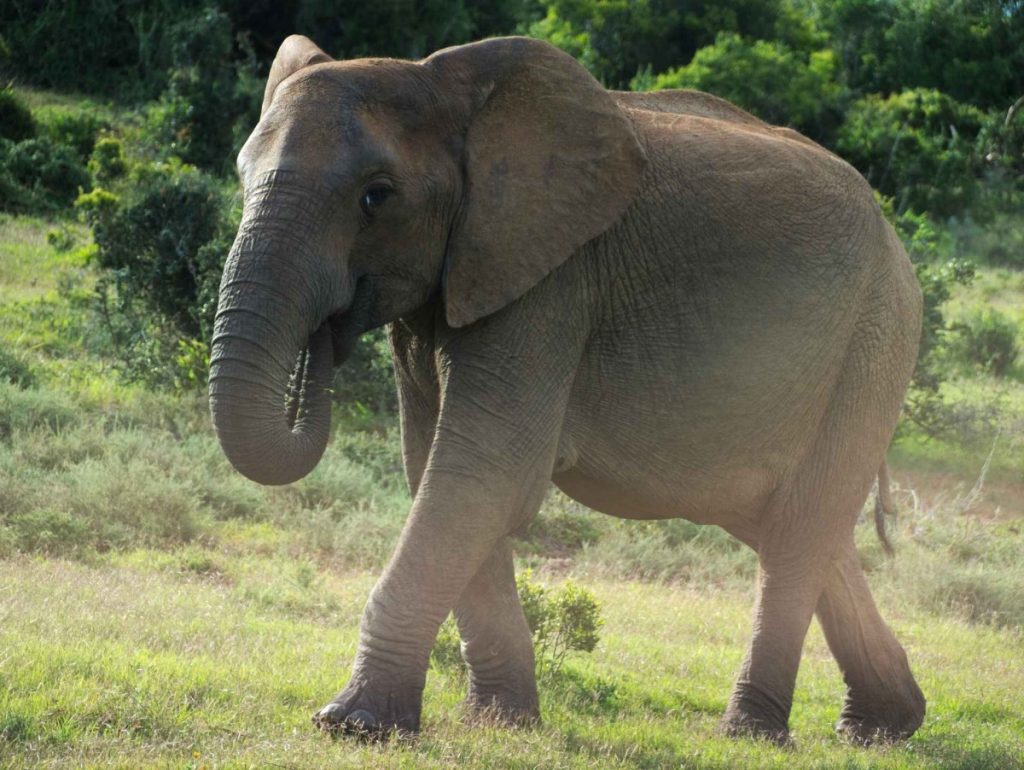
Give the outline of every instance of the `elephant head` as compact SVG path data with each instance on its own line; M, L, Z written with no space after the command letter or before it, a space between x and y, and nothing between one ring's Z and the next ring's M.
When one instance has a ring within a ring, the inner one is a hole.
M518 299L586 242L611 226L625 211L639 186L645 158L629 122L606 91L569 56L544 43L520 38L495 39L444 50L420 62L374 59L335 62L304 36L285 40L270 71L260 121L237 157L244 196L243 219L223 273L211 352L210 401L214 426L225 453L239 471L262 484L285 484L301 478L317 464L329 434L331 367L345 359L359 334L417 309L440 293L450 327L469 325Z

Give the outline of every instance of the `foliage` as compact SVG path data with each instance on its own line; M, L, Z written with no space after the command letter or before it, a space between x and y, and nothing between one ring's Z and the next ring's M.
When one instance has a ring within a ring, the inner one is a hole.
M527 623L533 635L538 673L538 677L552 677L560 672L569 652L592 652L600 639L599 633L603 622L600 605L593 593L571 581L567 581L557 590L546 588L534 580L531 570L524 570L516 578L517 590Z
M1018 329L1010 318L996 310L987 309L968 316L965 320L954 323L951 329L957 333L951 346L955 355L968 362L997 377L1003 377L1008 374L1018 358L1019 348L1017 343Z
M225 195L218 183L191 167L176 162L137 166L120 196L99 188L76 203L91 225L97 247L95 264L104 271L96 285L99 310L128 379L139 379L159 387L187 388L205 384L206 359L221 271L234 229Z
M168 85L158 100L147 108L141 138L150 156L161 159L176 157L187 163L218 172L233 168L233 158L243 138L257 122L262 95L262 83L251 76L254 63L250 59L234 62L235 47L229 18L225 13L207 7L202 13L178 21L170 30L172 67L168 70Z
M828 49L805 54L796 52L781 42L754 41L748 42L735 33L719 33L713 45L700 49L686 66L669 70L655 77L652 89L687 88L706 91L727 99L748 110L769 123L794 126L816 139L828 135L838 121L841 89L836 82L836 65L833 53Z
M103 137L97 141L91 155L88 165L89 170L101 184L107 184L123 176L127 170L128 166L122 142L115 137Z
M0 89L0 138L15 142L19 142L34 137L36 133L36 125L30 110L21 100L10 85Z
M795 6L787 0L727 0L720 2L698 0L683 5L665 0L543 0L544 18L527 26L528 34L550 41L576 57L600 80L610 87L622 88L642 69L658 73L688 62L698 49L713 43L720 33L731 33L747 39L760 37L766 34L800 50L818 48L819 36L808 16L795 12Z
M603 623L600 604L592 592L568 580L558 589L549 589L534 580L532 571L528 569L516 576L516 585L521 605L534 641L538 678L552 678L560 673L566 658L570 652L593 652L599 640L599 633ZM459 634L455 622L449 617L441 627L431 653L431 664L438 669L462 668Z
M100 132L109 128L108 124L92 111L57 107L46 107L35 111L34 117L38 124L39 134L48 138L56 145L62 145L72 149L80 162L84 163L88 160Z
M219 249L230 228L223 215L226 208L223 192L217 184L191 167L176 163L137 167L124 196L84 195L77 204L90 221L98 248L97 265L111 272L119 300L126 307L139 299L190 336L199 336L210 331L222 264L226 254Z
M940 391L947 377L944 360L945 344L950 331L943 309L956 286L968 286L974 278L975 268L972 262L961 258L943 259L943 255L948 252L948 246L929 217L908 210L897 213L892 199L876 194L882 212L893 226L912 262L922 291L923 307L922 329L917 362L908 392L904 410L909 419L931 436L948 435L959 421L954 418Z
M175 20L191 16L206 4L199 0L139 2L132 0L9 0L0 10L0 22L10 54L7 65L13 72L40 86L87 91L108 95L152 97L163 87L169 62L170 32Z
M37 381L29 364L20 356L0 347L0 382L6 382L24 388L33 387Z
M969 208L976 196L978 159L973 149L986 118L981 111L934 90L916 89L883 97L871 94L853 103L838 135L836 145L840 154L864 173L869 182L883 194L896 198L898 210L928 211L940 217L948 217Z
M397 395L389 344L385 328L381 327L363 335L350 356L336 371L332 388L334 400L348 410L357 414L393 414L397 408Z
M1016 95L1024 94L1024 17L1019 0L826 0L817 4L821 24L831 37L836 50L840 52L849 84L859 92L887 94L915 88L936 89L961 102L973 104L983 109L1005 110Z
M91 187L91 177L72 149L65 145L55 144L44 136L15 143L0 138L0 210L15 211L52 211L67 207L84 190L88 191Z

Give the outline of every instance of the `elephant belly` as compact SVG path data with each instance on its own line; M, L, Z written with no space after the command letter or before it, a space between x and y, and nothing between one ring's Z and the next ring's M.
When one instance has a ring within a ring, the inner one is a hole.
M791 474L815 436L828 401L821 386L835 377L835 360L828 356L805 366L798 365L797 350L776 348L771 356L763 355L762 339L748 333L749 345L717 346L715 355L707 356L695 347L655 340L653 348L619 334L617 344L597 350L582 364L567 411L553 480L565 493L591 508L624 518L651 519L683 517L699 523L716 523L730 529L758 519L773 494Z

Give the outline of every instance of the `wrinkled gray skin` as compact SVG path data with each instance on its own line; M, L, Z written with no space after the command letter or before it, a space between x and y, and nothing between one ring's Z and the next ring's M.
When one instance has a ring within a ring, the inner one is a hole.
M568 56L539 41L510 37L444 50L419 63L390 60L332 61L304 37L285 41L271 71L261 120L238 157L246 210L221 286L210 377L211 411L224 452L241 472L264 484L290 483L313 469L323 451L329 426L329 399L323 388L360 333L389 322L397 376L406 471L415 500L397 549L366 605L354 670L346 688L313 718L325 730L417 731L428 656L440 622L454 609L470 673L469 711L517 723L538 717L531 639L515 591L508 535L533 517L551 480L574 499L611 515L641 519L681 517L722 527L757 551L761 565L752 641L721 724L726 732L784 740L803 640L815 612L848 686L838 730L857 740L905 738L921 724L925 704L900 646L877 612L853 547L854 525L889 443L915 359L922 302L910 263L860 175L844 162L792 131L772 128L721 100L695 92L608 93Z

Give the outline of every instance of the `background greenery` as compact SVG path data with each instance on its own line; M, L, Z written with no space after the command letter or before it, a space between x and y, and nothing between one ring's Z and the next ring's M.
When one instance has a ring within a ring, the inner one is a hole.
M1024 173L1024 118L1010 109L1024 93L1024 7L1018 0L494 0L218 2L0 0L0 109L0 683L0 765L263 765L498 766L1021 767L1024 605ZM621 522L553 494L517 546L520 567L535 570L521 590L537 611L540 644L573 637L578 646L557 653L541 692L548 726L523 733L459 728L456 704L465 683L451 626L445 626L427 693L427 736L419 744L375 749L335 746L307 730L304 720L341 682L354 650L358 607L395 542L409 505L401 470L391 370L382 331L368 335L336 380L335 433L325 459L309 478L287 488L255 487L228 467L209 428L204 396L208 343L220 271L240 214L233 155L257 120L264 76L278 44L291 31L308 34L334 56L393 55L413 58L485 35L517 33L544 38L567 50L608 87L708 89L775 123L793 126L848 159L867 177L914 260L927 302L921 356L890 458L901 515L891 523L898 556L886 560L867 524L858 533L862 559L931 701L928 722L908 745L868 751L843 747L828 735L843 689L817 630L810 636L794 717L798 749L786 752L712 735L746 639L756 558L720 530L685 522ZM552 621L558 608L587 622L572 628Z

